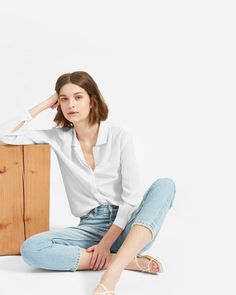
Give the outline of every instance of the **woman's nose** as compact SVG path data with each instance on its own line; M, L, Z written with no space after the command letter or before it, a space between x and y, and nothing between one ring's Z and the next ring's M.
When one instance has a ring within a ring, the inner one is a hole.
M70 107L74 107L75 106L75 102L72 100L71 99L68 103L69 108Z

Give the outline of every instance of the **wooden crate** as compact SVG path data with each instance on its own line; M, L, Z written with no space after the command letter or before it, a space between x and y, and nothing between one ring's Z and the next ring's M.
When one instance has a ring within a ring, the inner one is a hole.
M0 255L13 255L20 254L20 245L30 236L37 233L49 230L49 217L50 195L50 145L46 144L34 144L30 145L0 145Z

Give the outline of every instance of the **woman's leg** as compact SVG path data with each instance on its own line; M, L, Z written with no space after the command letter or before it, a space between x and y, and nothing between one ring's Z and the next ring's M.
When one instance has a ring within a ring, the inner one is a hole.
M89 266L93 253L91 252L86 252L86 249L82 248L81 249L81 254L79 264L77 268L78 272L80 270L92 270ZM137 265L134 259L133 260L129 262L129 264L124 268L127 270L135 270L140 271L140 269ZM117 253L111 253L110 255L110 259L108 264L101 269L106 269L108 268L110 264L112 264L116 257ZM139 264L143 269L147 268L147 260L145 257L144 259L140 258L139 260ZM151 266L151 270L155 273L159 270L154 262Z
M42 232L34 235L25 240L21 246L21 254L26 263L35 267L46 269L69 271L76 271L82 258L82 249L87 248L99 242L110 227L112 221L107 211L109 212L108 208L103 207L98 209L96 208L92 210L85 216L81 218L79 225L65 228L58 231L54 231ZM94 213L98 211L100 212L98 214Z
M171 208L175 197L176 188L175 184L171 178L160 178L155 181L152 184L147 190L144 195L143 199L137 210L134 212L126 226L120 235L117 239L113 244L111 249L113 253L117 253L131 229L134 224L142 225L146 227L150 230L152 234L152 238L150 242L146 244L144 248L139 251L139 255L140 254L150 248L155 241L158 235L158 233L170 208Z
M65 228L57 231L42 232L34 235L25 240L21 246L21 254L24 261L31 266L45 269L65 271L74 271L78 270L89 269L90 261L92 257L93 253L88 253L85 249L99 242L112 224L112 220L107 207L103 206L101 209L93 210L83 219L78 226ZM134 262L127 266L127 269L138 269ZM110 262L114 260L116 254L111 254Z
M115 243L113 244L112 249L114 250L118 249L117 255L101 278L101 282L110 290L114 290L115 286L119 279L123 270L133 259L138 254L145 250L156 238L157 234L159 231L166 215L169 209L172 205L176 190L174 182L169 178L160 178L152 184L145 194L143 200L138 209L133 215L131 219L122 233ZM102 287L97 287L95 291L102 292Z
M57 231L53 231L43 232L33 235L24 241L20 248L21 255L24 261L31 266L44 269L67 271L76 271L81 257L81 250L83 246L85 248L90 246L94 243L91 239L87 241L84 236L82 231L75 227L69 227Z
M65 228L59 231L43 232L32 236L26 240L24 242L21 246L21 255L23 259L28 265L39 268L62 271L74 271L90 269L89 266L93 253L87 253L85 249L99 242L98 241L86 240L83 234L76 228ZM134 270L138 269L133 260L127 267L127 269ZM109 265L115 258L116 254L111 254Z

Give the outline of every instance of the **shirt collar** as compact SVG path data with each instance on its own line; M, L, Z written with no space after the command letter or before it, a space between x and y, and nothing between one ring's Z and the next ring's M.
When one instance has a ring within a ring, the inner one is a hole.
M101 145L106 143L107 142L108 130L108 125L106 121L100 121L100 124L98 132L97 141L95 146ZM76 132L75 128L72 128L72 133L73 137L72 142L72 146L77 146L79 143L79 141L76 136Z

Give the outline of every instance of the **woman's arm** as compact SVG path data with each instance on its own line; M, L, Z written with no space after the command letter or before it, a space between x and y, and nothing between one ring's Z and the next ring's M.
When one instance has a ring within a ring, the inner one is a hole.
M140 204L142 200L139 171L136 159L135 151L133 143L133 138L130 132L125 131L122 135L121 148L121 173L122 193L121 197L122 203L119 207L116 217L112 225L100 242L102 244L110 248L119 236L125 227L128 222L131 215L137 209Z
M100 242L100 244L103 244L110 248L119 236L123 230L123 229L118 226L114 224L112 224L110 228L103 237Z
M118 210L116 217L113 223L120 227L124 229L130 218L132 214L139 206L143 198L141 191L141 184L139 172L139 168L137 163L135 150L134 146L132 132L124 130L122 134L121 147L121 182L122 186L121 203Z
M6 122L0 125L0 143L7 144L11 144L15 145L20 144L46 143L48 141L50 130L33 130L25 131L26 127L33 118L42 111L50 107L53 108L57 107L58 103L58 98L56 92L52 96L27 111L25 111L14 118L9 120Z
M58 105L58 98L57 93L54 93L52 96L45 100L40 103L34 107L28 110L28 111L32 118L33 118L39 114L41 112L50 107L53 109L54 108ZM24 125L24 121L18 124L15 129L14 129L10 132L14 132L18 130Z

